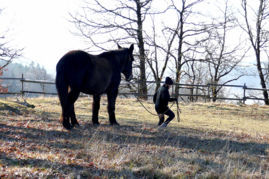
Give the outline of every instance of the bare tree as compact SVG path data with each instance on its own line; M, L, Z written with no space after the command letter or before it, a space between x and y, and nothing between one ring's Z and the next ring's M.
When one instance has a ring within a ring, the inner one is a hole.
M6 40L6 36L2 36L1 38L0 36L0 59L1 63L0 67L0 71L2 70L12 62L12 60L20 56L21 56L21 51L23 50L19 49L15 49L9 46L8 45L7 41Z
M12 62L12 60L20 56L21 54L22 49L17 49L10 47L9 42L7 39L6 33L0 35L0 71L1 71ZM1 14L1 10L0 8L0 12Z
M201 62L194 59L198 59L196 51L192 51L192 56L190 56L192 60L193 61L188 61L186 64L187 67L185 71L186 71L185 75L186 81L185 83L193 85L202 85L207 83L209 78L208 70L205 63L202 60ZM207 94L204 88L195 87L197 88L195 88L192 86L189 87L190 92L190 96L189 99L191 102L198 101L198 95L201 94L205 95ZM193 96L197 95L196 96L196 97Z
M119 0L107 1L93 0L91 1L86 1L85 7L83 7L81 12L76 15L71 15L72 21L76 26L79 31L80 35L87 38L91 43L95 47L102 50L106 50L105 46L111 42L115 43L137 43L138 47L138 55L139 63L138 65L140 74L138 78L139 82L139 92L143 98L147 98L146 71L146 59L144 39L144 29L143 25L148 14L153 0Z
M267 0L257 0L254 2L258 2L258 6L255 8L247 3L251 1L246 0L242 0L242 6L245 23L244 25L241 25L242 28L248 35L251 46L255 53L257 70L260 80L261 87L263 88L264 103L269 106L269 102L268 93L266 90L267 86L266 85L266 72L263 70L267 67L263 67L262 60L262 58L266 55L262 54L264 49L264 51L268 51L269 33L268 27L269 13L269 1Z
M178 18L176 22L177 23L176 28L169 28L172 34L176 33L176 40L177 44L175 45L175 49L170 56L174 60L175 64L175 73L176 83L179 83L180 81L183 70L183 66L189 61L193 61L193 59L187 57L188 52L196 48L199 43L204 40L203 35L206 31L206 29L210 28L206 23L199 21L195 21L191 20L191 15L199 15L199 12L194 12L192 9L197 5L203 2L205 0L181 0L179 1L171 0L172 5L171 6L173 10L177 13ZM175 91L175 97L178 97L179 91L179 86L176 86Z
M167 33L166 35L166 31L169 31L169 29L163 25L158 28L161 28L161 34L158 33L157 29L156 29L158 25L155 24L155 18L158 18L158 15L155 14L155 15L151 17L152 21L152 33L146 36L145 40L145 44L146 44L148 48L148 52L146 57L146 61L153 75L156 85L155 91L159 88L162 80L166 71L172 51L173 44L175 40L176 36L176 31L173 32L175 33Z
M219 83L224 84L224 85L236 80L243 76L243 74L239 74L232 76L230 72L233 72L244 57L246 53L242 49L240 40L234 44L228 43L229 38L229 34L232 35L236 23L235 19L232 14L234 14L230 10L228 2L229 0L225 1L224 9L219 8L219 12L223 13L222 14L222 18L217 18L222 20L215 24L215 28L208 31L208 40L204 44L205 49L206 53L206 61L208 65L208 69L210 77L210 82L212 85L211 91L213 98L213 102L215 102L217 98L218 94L222 88L222 86L218 86ZM229 75L229 79L223 79L228 75ZM240 53L240 55L236 55Z
M269 53L268 55L269 51L266 51L267 60L267 64L266 62L264 63L265 69L265 73L264 74L266 83L267 83L268 86L269 84Z
M20 56L21 54L22 49L17 49L10 47L9 41L7 39L7 32L3 33L3 29L0 29L1 30L0 33L0 76L4 75L3 74L4 69L12 62L12 60ZM3 92L7 92L8 90L8 88L2 86L0 80L0 91ZM0 11L0 15L2 11L2 9L1 8Z
M7 32L3 32L5 31L2 29L0 29L1 30L0 33L1 33L0 36L0 71L1 71L12 62L12 60L20 56L21 54L22 49L16 49L11 47L9 41L7 39ZM1 8L0 11L0 15L2 11L2 9Z

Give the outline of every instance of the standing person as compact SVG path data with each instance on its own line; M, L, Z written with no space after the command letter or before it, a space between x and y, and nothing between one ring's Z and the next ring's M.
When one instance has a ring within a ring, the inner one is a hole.
M170 110L168 106L168 102L177 101L177 99L175 98L170 98L169 89L173 83L172 79L170 77L166 77L164 85L160 87L154 95L153 100L155 104L155 109L159 117L159 121L158 125L161 127L166 127L170 121L172 121L175 116L175 114ZM164 115L167 115L168 117L164 123Z

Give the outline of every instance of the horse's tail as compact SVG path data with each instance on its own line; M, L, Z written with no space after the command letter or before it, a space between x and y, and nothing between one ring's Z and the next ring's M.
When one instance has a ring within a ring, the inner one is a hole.
M63 122L63 113L65 113L66 108L68 100L68 85L67 81L63 72L57 72L56 75L56 87L58 94L58 95L62 109L62 113L60 118L60 122Z

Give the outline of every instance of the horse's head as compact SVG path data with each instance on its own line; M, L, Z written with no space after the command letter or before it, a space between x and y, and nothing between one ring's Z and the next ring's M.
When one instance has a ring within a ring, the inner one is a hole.
M133 43L129 48L123 49L125 51L124 55L125 54L123 59L121 60L122 66L122 71L120 71L124 74L126 81L130 81L132 78L133 77L132 72L132 64L134 60L133 53L134 47ZM117 46L121 49L122 49L119 45Z

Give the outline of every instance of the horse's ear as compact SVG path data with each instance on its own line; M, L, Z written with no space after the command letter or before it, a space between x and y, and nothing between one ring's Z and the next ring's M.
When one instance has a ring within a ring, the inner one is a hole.
M129 49L130 52L133 52L134 48L134 44L132 44Z
M122 49L122 48L117 42L118 49Z

